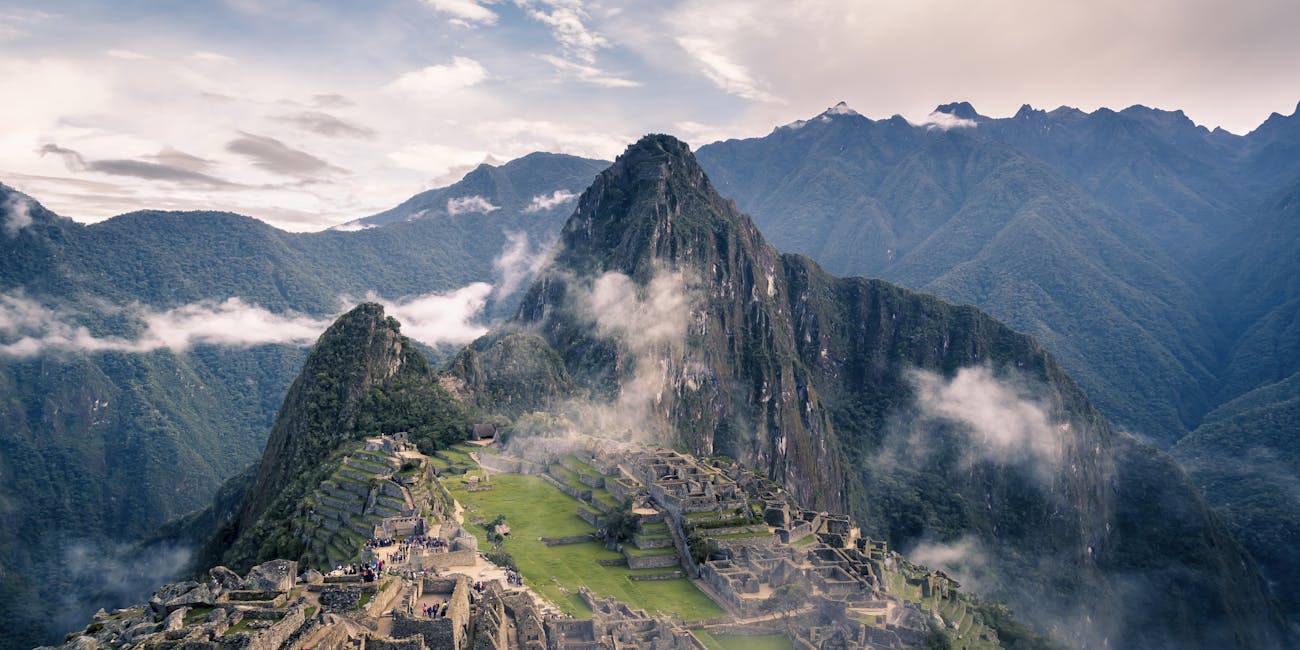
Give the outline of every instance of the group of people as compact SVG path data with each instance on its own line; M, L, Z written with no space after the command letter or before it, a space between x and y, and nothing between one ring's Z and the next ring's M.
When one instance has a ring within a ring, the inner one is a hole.
M340 564L333 573L335 575L360 575L364 582L373 582L381 575L384 567L384 562L381 560L377 562L352 563L345 566Z
M423 606L422 613L426 618L441 618L445 616L447 611L448 605L447 601Z
M398 549L389 554L389 559L395 563L405 562L413 551L421 551L430 550L434 552L446 552L448 543L440 538L421 535L413 537L399 543Z
M507 584L514 586L523 586L524 583L521 575L515 570L507 568L505 571L506 579Z

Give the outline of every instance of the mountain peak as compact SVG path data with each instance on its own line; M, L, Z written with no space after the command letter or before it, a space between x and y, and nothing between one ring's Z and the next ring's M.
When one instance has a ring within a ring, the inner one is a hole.
M281 488L319 461L322 452L327 453L350 435L349 423L372 387L382 384L401 371L429 374L431 370L423 356L401 332L399 322L385 314L384 307L375 303L362 303L337 319L318 339L304 364L302 372L289 389L272 429L254 480L241 505L238 525L243 529L250 529L271 504Z
M1029 119L1036 116L1046 115L1046 111L1039 109L1035 109L1029 104L1027 103L1022 105L1016 113L1013 119L1022 120Z
M936 113L945 113L961 119L974 120L981 119L984 117L978 113L969 102L961 101L963 102L954 102L937 106L934 111Z
M737 223L742 219L734 204L718 195L687 144L669 135L651 133L630 146L595 181L580 197L577 209L566 224L561 236L564 245L556 259L580 272L615 270L631 273L650 268L642 264L650 259L674 263L690 253L686 242L702 241L695 236L722 226L722 222Z
M833 116L838 115L861 115L853 109L844 101L839 101L833 106L824 111L823 115Z

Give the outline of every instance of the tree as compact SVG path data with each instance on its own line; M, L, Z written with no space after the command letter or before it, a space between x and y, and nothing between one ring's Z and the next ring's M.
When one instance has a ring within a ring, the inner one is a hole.
M605 538L618 542L626 542L632 539L638 527L637 517L632 512L631 501L626 501L620 507L609 514L605 530Z
M806 603L809 597L809 593L803 585L796 583L790 583L776 588L770 596L762 603L761 610L765 613L779 613L787 618Z

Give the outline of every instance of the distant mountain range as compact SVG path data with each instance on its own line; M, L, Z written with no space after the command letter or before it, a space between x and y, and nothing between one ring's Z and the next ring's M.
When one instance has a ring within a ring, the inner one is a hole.
M778 250L808 254L834 274L879 277L959 303L973 304L1039 340L1113 422L1174 452L1268 575L1294 618L1300 610L1296 556L1283 541L1300 535L1300 493L1277 487L1298 474L1294 400L1300 396L1300 290L1296 234L1300 232L1300 118L1275 114L1246 137L1197 127L1180 113L1133 107L1120 112L1022 109L1012 118L991 119L960 103L939 107L934 125L866 119L844 105L754 139L714 143L698 149L699 163L723 196L732 197ZM497 167L482 165L457 184L417 195L396 208L319 233L290 234L230 213L137 212L88 226L65 220L0 185L0 207L20 205L29 224L10 219L0 237L0 292L10 323L35 305L63 315L95 336L134 337L142 327L127 305L159 310L235 297L277 313L335 315L344 296L359 298L370 292L392 298L448 291L479 281L502 281L503 250L532 257L558 236L579 195L608 163L540 152ZM46 573L66 556L69 519L87 542L129 541L210 498L221 481L257 456L274 412L305 354L297 344L236 348L202 345L175 352L61 350L0 361L0 517L0 579L7 594L32 590L27 575ZM181 468L194 481L179 486L135 472L143 458L158 468ZM489 296L484 314L497 318L513 312L520 295ZM0 599L0 615L31 621L17 599ZM19 339L19 331L0 322L0 346ZM530 273L536 259L515 269ZM42 638L31 631L19 644Z

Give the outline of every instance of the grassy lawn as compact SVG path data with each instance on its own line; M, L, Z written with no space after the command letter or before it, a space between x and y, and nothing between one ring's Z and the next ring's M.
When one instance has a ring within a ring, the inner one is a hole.
M453 495L466 509L466 521L480 516L489 521L503 513L512 531L504 546L514 558L528 585L574 616L590 615L578 597L578 586L585 586L600 596L613 596L635 608L643 608L651 612L674 613L687 620L715 617L726 613L687 580L631 581L628 576L637 572L624 567L604 567L595 562L602 559L619 559L623 555L606 549L598 542L547 547L539 541L540 537L562 538L590 534L595 529L575 515L579 502L538 477L503 473L492 478L496 489L472 493L453 489ZM484 528L470 524L466 527L478 536L481 549L490 548Z
M785 634L750 636L713 635L705 630L701 629L692 632L709 650L792 650L793 644Z

